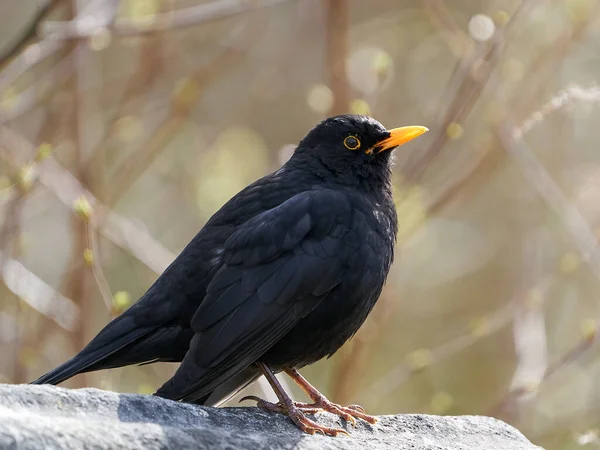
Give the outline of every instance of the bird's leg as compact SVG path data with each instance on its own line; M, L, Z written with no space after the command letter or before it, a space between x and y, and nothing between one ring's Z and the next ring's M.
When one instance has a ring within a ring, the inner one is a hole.
M266 364L257 361L256 365L272 387L279 400L277 404L269 402L254 396L250 396L244 397L241 401L248 399L257 400L257 406L266 410L282 413L288 416L296 426L297 426L303 431L310 434L321 433L325 435L336 436L339 434L348 434L345 430L338 428L334 428L322 426L307 418L304 413L317 412L318 408L307 408L302 410L298 408L290 397L285 391L273 373Z
M310 404L294 404L302 410L311 409L315 409L332 413L341 417L354 425L356 422L355 418L360 418L372 424L376 423L378 420L376 417L366 414L364 409L358 405L350 405L346 407L331 402L313 386L294 368L288 368L284 370L300 387L311 399L314 402Z

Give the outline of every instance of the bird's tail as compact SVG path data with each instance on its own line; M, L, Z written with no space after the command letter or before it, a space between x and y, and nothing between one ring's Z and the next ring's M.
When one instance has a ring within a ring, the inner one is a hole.
M81 373L110 367L108 359L117 352L148 334L153 329L145 328L139 328L135 326L132 315L126 313L111 321L79 354L78 354L33 382L32 384L57 384L72 377L77 374Z
M140 318L136 316L136 304L125 313L111 321L80 353L36 380L31 384L58 384L80 373L157 361L181 361L188 348L192 333L190 329L181 325L166 323L161 321L152 323L140 324Z

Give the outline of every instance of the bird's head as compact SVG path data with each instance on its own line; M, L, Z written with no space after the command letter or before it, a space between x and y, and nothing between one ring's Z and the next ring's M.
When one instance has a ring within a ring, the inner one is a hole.
M380 178L389 175L390 158L391 150L425 133L428 129L421 126L407 126L388 130L376 120L367 116L346 114L329 118L323 121L310 131L300 143L295 153L295 157L305 161L307 158L325 166L330 171L345 179L358 178Z

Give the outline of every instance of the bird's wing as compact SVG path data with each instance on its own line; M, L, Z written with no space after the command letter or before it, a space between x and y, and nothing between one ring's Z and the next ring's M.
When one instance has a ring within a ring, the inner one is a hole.
M192 318L191 327L196 333L182 364L176 374L156 393L161 396L191 401L209 392L256 361L300 320L312 311L343 278L346 270L348 248L342 243L352 219L350 202L342 193L326 190L313 190L296 195L272 210L267 211L245 223L226 241L223 250L223 265L208 286L206 297Z

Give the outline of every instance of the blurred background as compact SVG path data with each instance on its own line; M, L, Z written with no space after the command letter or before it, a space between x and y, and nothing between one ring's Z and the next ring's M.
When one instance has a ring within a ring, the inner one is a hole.
M431 132L396 151L395 192L400 224L396 260L382 298L361 331L332 358L302 370L332 401L362 404L370 413L488 414L510 422L534 442L549 449L599 448L600 356L597 329L600 312L600 126L600 87L600 3L594 0L368 0L2 0L0 32L0 383L27 383L76 353L111 319L141 295L218 208L241 188L284 163L301 137L324 117L347 111L372 115L388 127L424 124ZM70 387L94 386L124 392L151 393L174 372L175 364L160 364L81 375L64 384ZM259 384L250 388L259 395L271 395Z

